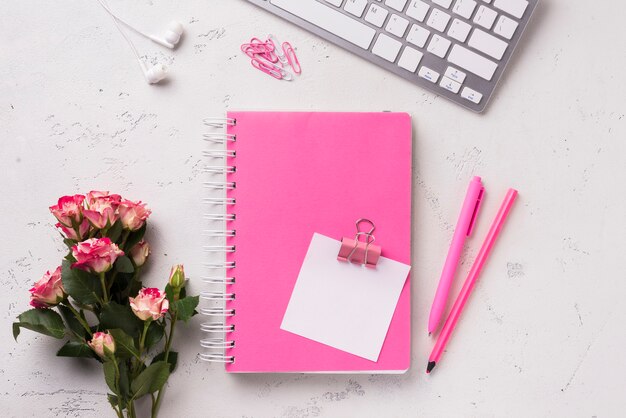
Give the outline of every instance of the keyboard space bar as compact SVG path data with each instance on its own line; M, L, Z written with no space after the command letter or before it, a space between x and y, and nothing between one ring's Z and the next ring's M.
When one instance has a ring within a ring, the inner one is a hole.
M271 4L308 22L364 49L369 49L372 41L376 33L376 31L368 26L332 8L314 0L271 0Z

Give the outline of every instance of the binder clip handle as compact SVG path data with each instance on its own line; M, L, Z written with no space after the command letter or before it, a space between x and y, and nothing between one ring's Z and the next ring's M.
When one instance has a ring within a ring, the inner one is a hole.
M381 247L373 244L375 240L373 233L376 227L374 223L369 219L361 218L356 221L356 227L357 231L354 239L344 237L341 242L342 244L337 259L341 261L364 265L371 268L375 268L381 254ZM363 224L369 225L370 229L365 231L361 229Z

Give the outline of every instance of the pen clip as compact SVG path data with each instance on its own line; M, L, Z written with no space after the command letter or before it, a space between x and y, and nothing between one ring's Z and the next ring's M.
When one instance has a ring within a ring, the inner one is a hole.
M484 187L482 187L477 197L474 209L469 226L468 225L467 236L470 236L474 228L477 218L477 217L484 193Z

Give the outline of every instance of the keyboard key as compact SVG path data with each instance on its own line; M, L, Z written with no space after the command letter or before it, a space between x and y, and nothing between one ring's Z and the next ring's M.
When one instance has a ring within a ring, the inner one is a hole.
M432 2L444 8L448 9L450 6L452 2L452 0L432 0Z
M374 29L342 13L338 10L332 8L315 0L271 0L272 4L277 7L325 30L364 49L369 49L376 32Z
M448 35L453 38L461 42L465 42L469 33L471 29L471 25L458 19L454 19L448 31Z
M477 3L473 0L457 0L453 8L453 12L465 18L466 20L470 18L475 8Z
M398 37L403 38L407 28L409 24L409 21L393 13L389 20L385 29L388 32Z
M480 6L475 16L473 21L479 25L487 29L491 29L492 26L497 16L497 12L485 6Z
M469 46L478 50L496 59L500 60L504 54L508 46L507 43L479 29L475 29L470 38L468 44Z
M383 25L388 14L388 11L384 8L372 3L365 17L365 21L366 21L380 28Z
M440 82L440 86L447 90L452 92L456 94L460 91L461 83L459 83L444 76Z
M367 5L367 0L347 0L345 7L344 5L344 10L349 13L354 15L355 16L360 18L362 16L365 9Z
M479 104L482 98L482 94L468 87L464 87L461 93L461 97L470 101L476 104Z
M407 2L407 0L385 0L385 5L397 11L402 12Z
M466 77L465 73L459 70L452 67L448 67L445 73L445 76L454 81L455 81L459 83L463 83Z
M427 22L427 25L439 31L440 32L444 32L448 23L450 19L450 15L438 9L433 9Z
M496 24L493 30L493 32L505 38L510 40L513 36L518 26L518 23L512 19L508 18L507 16L501 15Z
M419 0L412 0L408 8L407 7L406 15L420 22L423 22L425 18L430 7L428 4L423 1Z
M412 48L407 46L404 50L397 64L402 68L403 68L412 73L415 72L423 56L423 53Z
M427 41L430 34L430 31L420 26L414 24L411 28L407 37L407 41L412 44L418 47L423 48Z
M380 34L372 50L372 53L386 60L391 62L395 62L401 47L402 43L384 34Z
M497 64L494 62L457 44L453 46L451 51L448 57L448 61L465 69L488 81L491 80L497 68Z
M325 0L326 2L331 4L337 7L340 7L342 3L343 0Z
M420 77L432 82L432 83L436 83L439 78L439 73L431 69L424 66L422 66L419 71L418 73L419 77Z
M519 19L521 19L528 5L528 1L524 0L495 0L493 6Z
M428 46L427 51L441 58L444 58L451 44L451 42L445 38L444 38L436 34L434 34Z

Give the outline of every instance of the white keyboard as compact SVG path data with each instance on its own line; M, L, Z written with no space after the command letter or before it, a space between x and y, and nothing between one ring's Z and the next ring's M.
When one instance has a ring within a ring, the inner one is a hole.
M479 112L484 109L536 5L538 0L247 0L297 24L409 80L470 109Z

